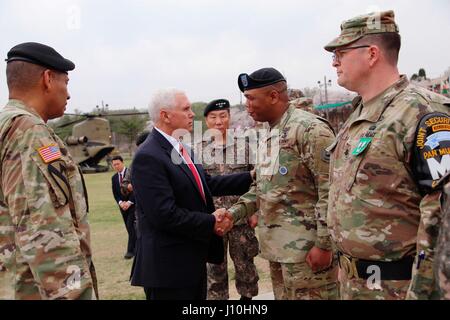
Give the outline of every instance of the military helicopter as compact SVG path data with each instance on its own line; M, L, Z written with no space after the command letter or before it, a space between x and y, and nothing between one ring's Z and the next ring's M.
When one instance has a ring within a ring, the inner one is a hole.
M149 115L145 112L122 113L103 114L99 113L71 114L65 113L65 115L80 117L79 119L56 126L56 134L59 129L73 125L71 134L64 139L70 153L76 162L81 168L84 173L90 173L105 172L109 170L109 166L100 165L100 162L114 151L115 147L112 143L112 133L110 123L106 117L117 116Z

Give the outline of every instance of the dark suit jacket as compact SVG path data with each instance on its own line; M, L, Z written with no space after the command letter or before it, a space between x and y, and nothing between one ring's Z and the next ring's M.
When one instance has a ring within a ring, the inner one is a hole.
M122 194L120 186L118 173L117 173L112 176L112 189L113 195L116 201L116 203L119 203L119 201L130 201L134 204L135 204L135 200L134 193L130 193L129 195L125 196ZM133 210L134 206L134 205L129 208L129 210ZM125 170L125 174L128 169L127 167ZM119 208L122 213L122 210L119 206Z
M132 274L132 285L159 288L183 288L197 285L206 273L206 262L219 263L223 262L224 251L222 238L215 235L214 230L215 218L211 213L215 212L212 196L233 195L243 194L248 191L252 181L249 173L242 173L224 176L211 177L205 173L201 165L196 165L205 191L206 204L202 197L192 174L187 165L181 162L181 158L174 149L175 158L182 164L173 164L171 157L173 147L170 142L154 129L147 139L139 148L133 161L132 180L138 208L140 237L137 241L137 253L135 257Z

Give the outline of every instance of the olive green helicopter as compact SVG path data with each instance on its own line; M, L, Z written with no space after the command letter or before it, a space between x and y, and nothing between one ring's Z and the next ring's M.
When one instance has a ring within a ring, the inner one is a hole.
M71 114L65 113L65 115L80 117L79 119L56 126L56 133L59 129L73 125L71 134L64 139L64 141L68 148L71 155L75 161L80 167L84 173L90 173L105 172L110 169L109 160L114 152L115 148L112 142L112 134L110 122L106 117L117 116L125 116L148 115L148 113L142 112L133 112L135 113L92 114L94 113L76 114ZM100 163L105 157L109 165L101 165Z

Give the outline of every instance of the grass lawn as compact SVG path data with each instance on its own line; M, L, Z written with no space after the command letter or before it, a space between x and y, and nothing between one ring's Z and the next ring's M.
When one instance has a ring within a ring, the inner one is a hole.
M129 282L132 260L125 260L123 256L126 250L126 243L127 239L126 230L118 207L113 198L111 187L111 178L113 172L106 173L86 174L85 177L88 191L90 208L89 217L91 228L91 238L93 254L93 259L95 264L98 280L100 299L145 299L143 289L139 287L132 287ZM267 261L257 257L255 260L260 277L259 286L260 295L271 291L270 275ZM230 290L230 298L235 300L239 298L234 285L234 268L231 262L229 266ZM127 158L126 162L130 162Z

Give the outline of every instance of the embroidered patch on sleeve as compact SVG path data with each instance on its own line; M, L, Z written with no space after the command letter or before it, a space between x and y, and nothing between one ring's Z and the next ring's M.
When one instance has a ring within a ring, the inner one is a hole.
M38 152L45 164L47 164L53 161L60 159L62 155L58 146L56 145L47 145L49 146L45 146L38 149Z

